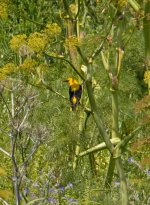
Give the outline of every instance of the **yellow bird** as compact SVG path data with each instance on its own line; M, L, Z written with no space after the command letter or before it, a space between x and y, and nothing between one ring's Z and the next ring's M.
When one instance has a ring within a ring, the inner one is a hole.
M80 103L81 96L82 94L82 88L81 84L78 83L77 80L76 80L72 78L68 78L68 79L64 81L67 82L68 82L69 86L69 97L71 105L71 111L76 111L77 109L77 107Z

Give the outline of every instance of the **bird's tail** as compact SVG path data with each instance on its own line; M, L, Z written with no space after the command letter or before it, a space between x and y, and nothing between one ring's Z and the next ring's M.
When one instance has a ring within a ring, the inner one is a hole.
M70 110L71 111L77 111L78 109L77 105L73 105L72 103Z
M75 96L73 96L71 100L71 111L76 111L77 109L77 107L79 103L78 98Z

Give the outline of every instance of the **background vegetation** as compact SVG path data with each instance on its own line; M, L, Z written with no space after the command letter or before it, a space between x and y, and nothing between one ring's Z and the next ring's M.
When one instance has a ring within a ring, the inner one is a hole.
M58 0L54 1L42 0L0 0L0 114L0 203L7 205L34 204L42 205L51 204L71 205L75 204L84 205L104 204L133 205L146 205L150 204L149 194L150 190L150 125L150 114L149 116L150 97L149 93L150 85L150 1L114 0ZM81 104L76 112L69 112L70 106L68 92L68 87L64 82L69 76L78 80L83 86Z

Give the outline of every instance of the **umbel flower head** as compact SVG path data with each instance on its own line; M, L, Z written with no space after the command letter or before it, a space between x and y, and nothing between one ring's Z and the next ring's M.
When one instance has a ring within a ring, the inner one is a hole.
M20 35L13 36L11 40L10 41L10 47L12 50L13 51L16 53L18 53L20 48L25 45L27 44L27 36L24 34Z
M46 46L48 42L48 40L47 36L43 33L36 32L32 34L31 34L28 39L28 46L36 53L40 53L44 51Z
M20 66L21 69L25 71L33 72L36 71L36 68L38 64L38 62L32 59L26 58L22 64Z
M12 63L9 63L4 66L5 67L0 68L0 80L4 80L5 78L13 73L17 70L17 66L16 65Z
M57 36L61 33L61 27L56 23L51 23L53 24L48 23L46 26L46 27L43 32L50 38L53 38Z

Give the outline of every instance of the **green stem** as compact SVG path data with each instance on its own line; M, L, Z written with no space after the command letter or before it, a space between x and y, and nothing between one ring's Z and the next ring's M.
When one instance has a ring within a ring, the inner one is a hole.
M118 121L118 94L117 90L113 90L112 93L112 138L116 138L120 137L117 135L119 135L118 130L119 132Z
M147 3L145 3L144 17L143 22L143 30L144 34L145 46L145 59L146 69L149 70L150 70L150 0L148 0ZM150 81L148 84L148 94L150 94Z
M79 157L82 157L90 153L98 152L99 151L103 150L107 148L105 142L103 142L93 147L86 150L87 151L80 152ZM115 139L110 139L111 142L114 146L118 144L119 142L120 144L120 139L118 138L113 138Z
M150 1L148 0L146 4L145 5L144 17L143 22L143 30L144 34L145 46L145 51L146 63L147 69L150 69Z
M109 162L109 164L106 177L105 182L105 184L104 184L107 189L109 189L111 186L111 184L113 177L115 166L115 160L111 155Z
M140 5L134 0L128 0L129 3L133 9L137 12L139 12L140 8Z
M94 119L99 131L99 132L103 138L104 142L105 142L107 147L111 154L113 153L113 146L104 128L103 121L102 123L102 118L99 116L102 116L101 111L97 109L97 104L96 106L95 98L93 93L91 71L92 73L92 67L91 62L88 67L88 71L86 83L87 92L88 94L89 100L91 107Z
M119 132L118 121L118 94L117 90L112 90L112 139L119 139L119 134L118 130ZM115 166L115 159L111 156L110 155L110 159L108 168L106 177L105 182L105 187L109 188L111 185L112 180L114 172Z
M141 129L141 125L140 127L138 127L127 136L121 141L120 140L120 144L119 142L116 147L117 147L122 150L125 149L125 148L130 140L135 136L135 133Z
M128 205L128 196L127 185L125 176L122 164L121 157L120 157L116 159L115 158L116 163L116 167L119 175L120 180L120 184L121 198L122 200L121 205Z
M79 126L80 140L82 138L83 132L83 130L85 129L84 125L85 127L85 122L87 118L87 115L84 111L84 114L81 110L80 112L80 117ZM73 163L73 170L75 171L77 167L78 163L78 158L80 151L80 141L78 141L75 148L75 155Z

